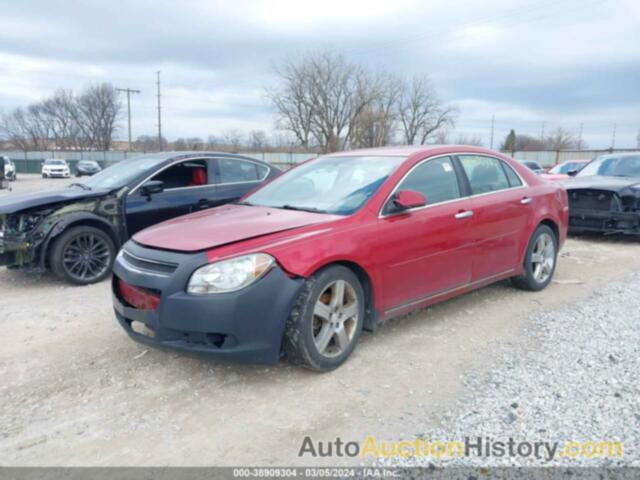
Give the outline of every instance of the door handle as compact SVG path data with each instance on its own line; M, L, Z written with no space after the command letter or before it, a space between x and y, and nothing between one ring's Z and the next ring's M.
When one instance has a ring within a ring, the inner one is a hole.
M209 208L212 204L213 203L209 200L205 199L200 199L195 205L197 209L204 209Z
M532 199L529 197L525 197L521 199L520 203L523 205L528 205L532 203Z
M462 211L455 214L455 218L458 219L464 219L473 217L474 213L473 211L469 210L465 211Z

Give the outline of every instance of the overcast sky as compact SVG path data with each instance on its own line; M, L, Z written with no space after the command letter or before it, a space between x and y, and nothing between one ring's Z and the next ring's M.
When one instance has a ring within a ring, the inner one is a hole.
M122 88L140 89L143 93L132 97L133 135L156 134L155 71L161 70L163 114L163 132L171 141L181 136L207 136L232 128L273 130L274 116L263 90L275 81L271 66L286 58L299 56L310 50L329 49L342 53L351 60L409 75L417 72L429 74L443 100L459 105L461 114L454 134L480 135L488 147L492 117L495 113L495 146L510 129L537 136L560 126L577 133L583 123L583 137L591 147L610 147L614 127L617 123L616 147L635 147L640 126L640 2L636 0L538 0L534 1L460 0L235 0L163 1L159 0L97 1L13 0L0 2L0 113L42 98L61 88L79 89L96 81L109 81ZM127 135L124 121L120 137Z

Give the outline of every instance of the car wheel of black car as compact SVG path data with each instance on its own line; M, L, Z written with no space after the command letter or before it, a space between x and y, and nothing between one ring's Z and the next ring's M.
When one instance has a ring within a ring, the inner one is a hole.
M348 268L336 265L321 270L308 279L299 295L287 321L284 343L284 351L290 362L318 371L329 371L338 367L347 359L354 349L361 333L365 315L365 299L363 289L356 275Z
M524 274L512 278L513 285L518 288L531 291L538 291L544 289L551 281L554 274L557 261L558 241L555 233L548 225L540 225L535 231L529 243L525 257L524 264Z
M113 241L105 232L97 228L88 226L80 226L70 228L64 232L55 240L50 253L50 264L53 271L59 278L68 282L79 285L85 285L95 283L103 280L110 274L116 251Z

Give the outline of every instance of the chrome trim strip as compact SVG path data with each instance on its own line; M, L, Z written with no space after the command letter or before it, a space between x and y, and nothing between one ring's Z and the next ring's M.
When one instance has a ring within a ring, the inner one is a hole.
M507 166L513 170L522 183L522 185L480 194L465 196L437 203L414 208L384 215L383 212L385 206L396 192L404 180L419 166L426 162L440 158L466 155L473 156L481 156L495 159L501 162L506 163L505 161L497 157L482 153L462 152L456 153L448 153L426 158L417 163L399 180L394 188L383 203L379 211L378 218L382 218L391 217L428 208L458 201L467 200L467 199L500 193L509 190L516 190L525 188L529 186L525 179L514 168L507 164Z
M123 249L122 252L123 256L125 254L137 260L144 262L151 263L168 267L178 267L178 264L166 262L145 258L140 257L128 251Z
M116 259L122 267L126 270L139 274L144 275L148 275L163 278L169 278L170 276L169 274L165 274L154 272L144 269L137 267L128 262L121 253L120 253Z
M489 281L515 271L515 269L510 269L503 272L485 277L479 280L472 282L431 295L403 304L394 307L384 311L384 315L395 311L404 309L424 302L430 300L441 297L459 290L462 290L468 288L472 288L476 285Z
M229 157L219 156L207 156L203 157L195 157L187 159L181 158L174 161L148 176L134 187L127 195L133 195L142 185L161 172L179 163L193 161L225 159L230 159L234 161L243 161L255 164L267 168L266 174L260 180L243 182L234 182L228 183L210 184L188 187L179 187L166 189L163 191L171 191L209 187L223 186L228 185L250 183L259 183L264 181L268 177L272 170L271 166L260 162L245 158L238 159Z

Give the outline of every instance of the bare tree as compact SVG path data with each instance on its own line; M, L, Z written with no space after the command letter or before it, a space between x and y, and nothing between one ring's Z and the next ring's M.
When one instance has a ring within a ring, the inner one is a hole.
M458 110L455 106L444 105L437 96L427 76L415 76L405 87L399 103L399 113L405 144L426 144L439 130L454 126Z
M134 143L134 148L138 151L146 152L150 152L155 150L157 146L157 140L158 140L156 135L142 135L137 137L136 141Z
M28 134L26 114L22 108L17 108L11 113L3 115L0 124L0 130L8 141L17 148L26 152L34 147Z
M456 137L455 144L459 145L482 146L483 144L481 137L474 135L467 135L461 134Z
M320 52L307 55L299 62L290 61L276 68L280 83L279 87L267 93L278 113L278 126L293 133L302 146L308 147L313 140L326 152L337 150L349 144L355 131L358 119L366 108L379 93L373 77L363 68L346 60L343 56L330 52Z
M255 151L261 151L269 147L269 142L266 133L262 130L251 130L249 134L248 144L249 148Z
M578 141L574 135L560 127L553 132L545 138L545 145L546 149L551 150L562 150L578 148Z
M243 143L244 137L241 131L237 129L227 129L222 134L224 144L230 146L234 151L238 151Z
M401 97L403 88L402 79L385 73L378 73L371 85L371 103L365 107L356 119L351 137L351 146L358 147L377 147L387 145L392 142L397 126L398 115L396 107Z
M115 88L111 84L105 83L101 83L87 88L77 99L76 115L77 121L85 136L89 141L91 148L102 150L109 150L117 127L116 123L121 110L121 104Z

